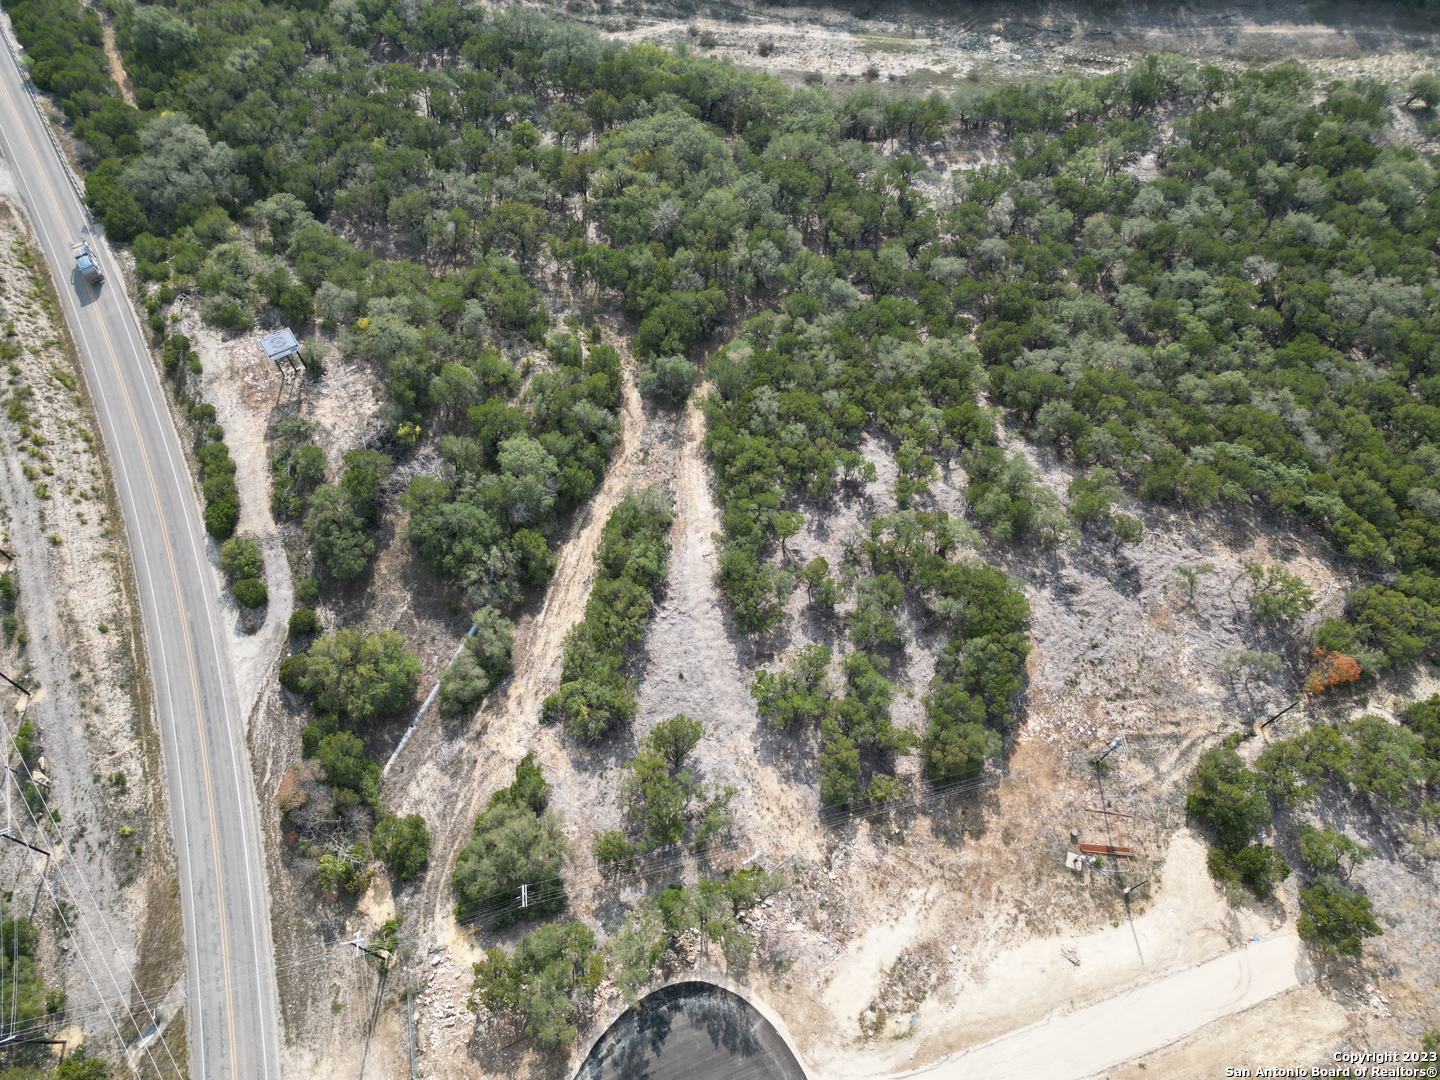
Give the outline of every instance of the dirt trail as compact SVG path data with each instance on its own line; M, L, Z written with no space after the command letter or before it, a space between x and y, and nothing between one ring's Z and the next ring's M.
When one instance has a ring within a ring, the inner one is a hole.
M676 518L671 537L673 546L666 590L646 639L646 654L638 694L636 734L681 711L704 724L704 736L694 755L701 775L707 782L734 785L743 794L736 801L736 834L746 854L757 853L768 866L795 855L816 858L824 844L815 790L783 780L780 741L759 730L760 723L734 636L730 632L715 579L716 537L721 531L720 513L711 494L712 476L706 460L704 414L693 400L677 433L683 438L675 471Z
M111 78L117 85L124 101L132 107L137 106L132 85L117 47L114 31L107 18L103 22L103 46L107 59Z

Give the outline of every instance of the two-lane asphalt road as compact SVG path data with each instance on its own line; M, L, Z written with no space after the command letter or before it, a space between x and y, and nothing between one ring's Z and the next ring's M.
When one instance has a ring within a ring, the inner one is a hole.
M100 237L89 232L88 218L7 49L0 49L0 147L14 175L43 257L54 279L96 408L123 515L137 583L164 757L179 874L187 958L186 1013L192 1077L210 1080L279 1080L279 1030L273 947L257 802L211 566L194 486L135 312L125 294L121 271ZM108 280L97 289L76 273L69 245L87 238Z

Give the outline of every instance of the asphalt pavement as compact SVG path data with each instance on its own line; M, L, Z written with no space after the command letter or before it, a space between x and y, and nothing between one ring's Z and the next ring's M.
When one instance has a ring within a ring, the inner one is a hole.
M195 487L136 313L126 296L120 268L91 222L7 47L0 56L0 150L11 168L38 246L54 281L99 419L103 442L117 489L135 572L164 760L180 886L187 962L186 1011L191 1077L279 1080L280 1029L265 867L257 800L212 569ZM87 239L107 279L102 286L90 286L77 273L69 245Z
M805 1072L780 1035L758 1011L740 997L720 987L704 982L685 982L660 989L625 1011L594 1045L575 1077L580 1080L806 1080Z

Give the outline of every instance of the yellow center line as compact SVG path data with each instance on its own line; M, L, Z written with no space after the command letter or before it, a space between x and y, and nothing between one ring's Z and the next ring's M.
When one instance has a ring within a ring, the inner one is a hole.
M202 714L194 647L183 606L177 568L150 461L116 351L97 307L97 323L118 382L137 445L155 510L155 520L160 530L178 608L197 726ZM229 1037L228 1048L232 1076L238 1077L228 926L225 909L223 879L220 863L216 814L207 740L202 724L199 741L206 793L216 889L216 907L219 915L226 1001L226 1017ZM40 179L56 213L57 220L63 223L65 217L52 186L41 168ZM42 161L22 122L17 125L36 163ZM12 113L20 120L21 115L5 83L0 83ZM85 286L92 305L98 300L98 295L87 280Z

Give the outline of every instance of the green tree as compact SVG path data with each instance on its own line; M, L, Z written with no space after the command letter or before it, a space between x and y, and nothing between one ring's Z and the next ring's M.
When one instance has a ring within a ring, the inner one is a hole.
M1266 567L1256 562L1245 562L1243 567L1251 582L1249 601L1252 612L1258 620L1265 622L1292 621L1315 607L1313 593L1301 577L1279 566Z
M1269 823L1272 816L1262 788L1260 774L1246 767L1234 750L1215 746L1203 754L1189 782L1186 803L1187 812L1211 830L1221 847L1234 851L1247 845L1260 827Z
M620 829L593 832L592 844L594 859L604 874L613 874L628 866L639 852L638 848Z
M593 932L579 921L541 925L518 939L513 956L495 945L475 967L475 989L487 1008L497 1012L512 1010L521 1021L525 1034L543 1047L552 1048L570 1043L577 1035L573 1020L577 1009L599 985L603 972L603 956L596 952Z
M288 632L293 637L301 636L316 633L320 628L320 622L318 616L313 608L301 606L293 610L288 622Z
M1424 775L1423 765L1424 744L1421 738L1406 727L1394 725L1378 716L1363 716L1345 725L1345 733L1354 749L1346 776L1362 794L1392 805L1402 804L1411 796Z
M368 848L361 840L344 849L324 853L319 857L314 882L317 889L333 898L342 895L357 896L368 887L371 877L368 865Z
M635 707L634 684L624 673L626 651L640 642L653 610L654 596L666 574L669 546L666 537L672 519L670 497L658 488L627 492L608 518L595 557L600 569L586 606L585 618L567 634L559 689L547 698L543 706L545 718L563 721L574 737L591 743L634 716Z
M1101 467L1093 468L1087 477L1077 477L1071 480L1067 490L1070 500L1069 513L1073 520L1083 528L1111 519L1112 500L1119 497L1120 491L1114 471Z
M662 401L673 406L682 405L689 397L697 372L696 366L682 356L658 356L644 360L639 379L639 390L643 397Z
M392 876L398 880L408 880L418 875L428 864L430 839L424 818L419 814L412 814L402 817L384 813L376 823L371 842L376 857L386 864Z
M264 581L254 578L245 578L236 581L232 587L232 592L238 604L243 608L252 609L263 607L268 601L268 591Z
M1206 562L1193 567L1177 566L1176 571L1184 583L1186 594L1186 603L1193 605L1196 597L1200 579L1202 575L1214 572L1213 564Z
M1361 956L1363 940L1367 937L1379 936L1382 932L1373 916L1373 905L1368 898L1348 888L1333 878L1322 877L1313 887L1300 889L1300 915L1295 926L1302 939L1314 942L1327 952L1337 955L1357 957Z
M1440 694L1435 694L1425 701L1411 703L1403 710L1402 719L1406 727L1420 738L1425 767L1431 784L1440 783Z
M681 713L657 723L648 736L649 745L662 755L666 765L672 772L680 769L703 735L703 729L701 723Z
M235 172L239 162L236 154L224 142L212 145L202 129L189 121L181 112L161 115L145 125L140 134L143 153L132 160L120 177L120 184L136 200L147 216L154 232L166 236L175 228L197 218L219 198L228 198L244 191L244 180Z
M107 1080L111 1075L109 1065L102 1059L90 1056L83 1044L64 1061L57 1065L53 1080Z
M828 615L833 615L835 607L844 597L844 589L838 581L830 575L828 562L824 557L818 556L805 564L801 571L801 578L805 583L810 601L815 606Z
M483 608L475 611L472 615L474 630L466 646L477 662L492 678L492 686L509 673L513 643L513 624L493 608Z
M627 774L621 785L620 800L631 822L642 833L641 849L648 850L676 845L686 841L700 849L730 828L732 816L728 806L736 791L732 788L714 788L699 781L693 769L684 767L686 760L702 736L701 724L681 713L656 725L627 767Z
M1116 543L1137 544L1143 540L1144 533L1143 526L1139 519L1131 515L1120 513L1112 515L1111 521Z
M1404 91L1404 102L1408 107L1418 101L1427 109L1433 109L1440 104L1440 77L1430 72L1425 72L1414 77Z
M1352 745L1337 728L1327 725L1318 725L1311 729L1272 743L1256 759L1255 767L1262 779L1263 788L1290 806L1302 805L1314 798L1327 778L1344 779L1354 753Z
M757 672L750 689L762 718L776 727L795 727L819 723L828 714L833 693L827 673L832 654L827 646L809 645L801 648L788 669L775 673L763 669Z
M853 739L835 730L825 738L819 758L821 799L824 805L842 807L853 801L859 792L860 780L859 752Z
M1218 880L1243 884L1261 899L1271 894L1275 886L1290 876L1290 868L1282 853L1274 848L1257 843L1252 843L1236 849L1217 846L1210 851L1207 862L1211 872Z
M517 766L514 784L493 794L486 809L477 817L469 840L457 856L451 879L457 895L457 919L466 922L488 917L497 925L553 913L564 905L564 893L559 871L572 849L554 812L546 806L549 788L530 754ZM519 905L521 885L528 885L530 906L522 909Z
M680 843L684 837L687 807L693 786L693 777L687 772L677 775L671 773L661 752L649 746L640 749L627 767L628 774L621 786L621 800L631 821L643 832L647 848L666 847Z
M891 650L899 648L903 643L903 633L895 617L904 596L903 584L892 574L887 573L861 579L855 588L856 606L848 619L851 639L858 650Z
M1342 881L1348 879L1355 868L1372 855L1370 849L1352 840L1345 833L1326 827L1317 829L1308 825L1301 825L1299 843L1301 854L1318 875L1339 875Z
M345 454L343 459L345 466L339 485L352 511L369 527L377 523L380 517L382 486L393 470L393 461L388 455L373 450L357 449Z
M492 681L490 674L477 661L468 649L462 649L442 672L439 682L439 700L441 712L449 717L459 717L471 715L491 689Z
M340 487L323 484L313 493L305 520L305 530L317 560L328 569L333 576L341 580L351 580L363 574L374 551L374 541L367 535L365 521L356 511Z
M200 41L195 30L162 8L146 6L136 10L132 30L132 40L136 52L147 64L168 71L187 57Z
M355 628L346 628L317 638L305 653L292 655L281 664L280 681L289 690L310 697L318 714L359 724L394 714L414 693L421 672L419 660L405 648L403 638L392 630L366 634Z
M366 755L363 742L351 732L336 732L322 737L318 744L316 755L324 770L326 779L331 785L355 792L365 804L373 808L378 806L380 773L379 765Z
M540 442L525 435L515 435L501 443L498 448L497 459L501 472L501 482L506 511L512 524L521 525L542 521L548 514L554 503L557 487L558 463Z
M219 556L219 567L228 582L233 586L239 579L264 579L264 560L259 546L253 538L241 536L233 536L222 545Z

